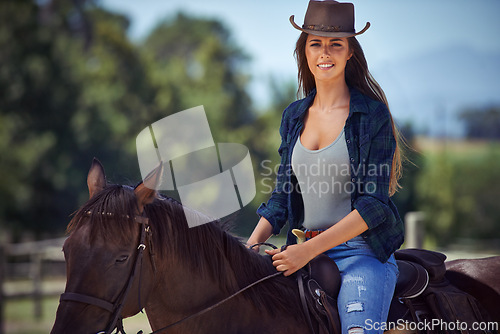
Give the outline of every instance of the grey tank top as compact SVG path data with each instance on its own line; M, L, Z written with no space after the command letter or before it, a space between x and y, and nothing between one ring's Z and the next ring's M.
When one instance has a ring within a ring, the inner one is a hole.
M337 139L327 146L318 150L309 150L303 146L299 137L294 147L292 154L292 169L297 178L304 204L304 221L303 226L308 229L327 229L339 221L351 212L351 194L353 186L350 179L350 168L349 157L346 144L344 130L342 130Z

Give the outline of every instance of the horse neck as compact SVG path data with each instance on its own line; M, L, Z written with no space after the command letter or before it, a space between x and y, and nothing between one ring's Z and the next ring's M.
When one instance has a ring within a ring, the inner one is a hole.
M163 235L162 242L165 248L163 255L159 260L158 271L155 277L154 289L157 293L152 294L156 300L156 304L160 304L166 311L184 314L192 313L192 309L217 302L227 295L228 290L233 293L238 287L237 280L231 269L233 267L228 261L227 252L232 252L224 247L222 238L226 237L225 233L215 228L207 228L199 230L176 230L172 228ZM172 225L180 222L167 222Z
M211 307L228 296L216 281L209 278L205 278L194 272L183 268L177 268L174 273L166 273L158 283L154 293L146 308L146 312L152 329L157 330ZM277 334L284 334L303 333L307 331L306 324L297 321L295 315L288 313L281 314L279 322L260 307L256 307L242 296L237 296L203 314L187 320L169 329L169 333L189 333L193 334L210 333L256 333L271 332Z
M189 312L195 306L209 304L212 300L217 300L221 296L225 294L219 283L209 276L205 276L197 272L182 265L182 263L175 264L160 277L159 286L164 286L167 293L164 299L165 305L171 309L180 312Z
M171 266L165 271L157 273L157 280L146 309L151 326L154 329L162 328L179 320L194 314L199 311L215 304L227 296L217 281L210 277L204 277L197 272L190 269L178 262L173 261ZM216 321L224 322L227 316L217 316L229 312L226 307L232 303L228 303L209 312L208 316L212 325L216 328L220 328L223 324L212 323ZM200 319L193 319L192 321L188 321L174 329L184 332L198 333L196 326L200 324ZM242 314L249 313L242 310L249 306L244 303L239 303L237 313ZM201 328L199 333L206 333ZM207 325L207 319L203 321Z
M186 229L183 222L175 218L179 216L180 207L165 201L159 203L155 210L151 209L148 213L152 223L158 223L153 230L158 232L156 242L159 248L162 244L166 251L158 260L158 271L146 307L147 314L153 329L161 328L216 304L241 288L275 271L271 263L244 248L240 242L215 224L210 223L193 229ZM275 300L275 289L268 286L262 293L252 288L252 298L237 296L196 319L190 320L178 327L181 333L196 333L221 332L216 329L227 328L228 323L241 325L238 329L232 328L222 332L247 333L239 328L254 328L249 333L263 332L276 322L268 313L270 303ZM282 302L278 308L281 317L297 328L301 328L301 324L297 322L296 316L292 316L284 308L288 308L289 302ZM206 316L210 318L210 322L213 326L212 331L205 328L199 330L190 326L202 323L207 326ZM168 221L160 221L167 215L172 218ZM301 333L294 330L287 333ZM263 324L268 327L259 329ZM259 290L264 287L259 285Z
M222 295L227 295L236 291L241 281L235 271L240 272L241 265L237 266L234 262L249 263L246 259L250 256L239 241L226 232L218 223L210 223L193 228L187 228L186 222L179 217L184 217L184 210L188 209L175 202L165 200L160 202L147 213L151 216L151 222L154 226L157 247L164 247L160 254L159 272L157 278L159 287L175 287L175 291L170 290L164 301L173 305L171 309L184 310L191 306L195 303L201 305ZM193 216L199 213L193 211Z

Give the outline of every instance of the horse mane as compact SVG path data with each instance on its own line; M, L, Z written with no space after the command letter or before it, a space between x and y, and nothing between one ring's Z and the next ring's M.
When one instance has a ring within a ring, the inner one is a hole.
M220 284L220 288L228 294L232 293L276 271L270 260L247 249L239 239L231 234L231 224L218 220L195 227L189 228L183 210L189 210L173 198L160 195L154 202L145 206L145 211L152 233L154 252L158 258L159 272L169 269L161 267L162 259L173 258L181 265L186 266L194 273L203 277L209 277ZM137 203L132 187L119 185L109 185L93 197L76 212L68 227L68 234L82 226L87 222L92 221L90 232L90 240L101 237L118 242L130 242L130 236L138 233L138 224L133 219L137 212ZM256 288L245 291L243 295L257 307L265 310L274 316L282 312L303 316L294 279L278 276L259 284ZM120 228L116 228L117 223Z
M137 230L137 224L134 220L138 210L137 203L132 187L119 185L108 185L101 191L87 201L79 210L75 212L67 228L67 234L71 234L74 231L84 226L87 222L87 217L92 223L90 231L89 242L93 243L98 236L108 240L114 240L118 239L117 242L124 242L130 240L130 236Z

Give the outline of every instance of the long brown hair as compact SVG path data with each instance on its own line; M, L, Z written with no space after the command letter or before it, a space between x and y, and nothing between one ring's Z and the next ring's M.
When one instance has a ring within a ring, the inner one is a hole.
M347 86L356 88L363 94L375 100L382 102L389 108L386 97L382 89L368 70L368 65L364 53L360 44L354 36L347 38L349 48L352 53L352 57L347 61L345 72L345 78ZM305 50L308 34L302 32L297 41L294 53L298 67L298 81L299 85L297 93L298 97L302 94L306 96L316 88L315 79L308 66ZM389 195L392 196L400 186L398 182L402 175L402 162L401 143L403 139L395 124L391 114L391 123L396 143L396 148L392 162L389 189Z

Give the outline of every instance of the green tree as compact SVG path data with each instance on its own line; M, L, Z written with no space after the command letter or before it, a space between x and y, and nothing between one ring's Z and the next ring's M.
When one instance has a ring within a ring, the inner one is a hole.
M204 105L212 130L217 141L222 141L226 139L230 132L254 120L255 116L246 88L248 77L243 70L249 58L232 40L229 31L223 24L216 20L195 18L180 13L172 18L162 21L151 33L146 39L141 48L149 62L153 81L158 88L155 98L158 119L170 114L199 105Z
M216 20L191 17L183 13L179 13L160 22L143 42L140 49L149 69L149 75L156 88L151 114L150 123L177 112L200 105L204 107L215 142L233 142L249 146L254 164L261 157L256 157L253 143L261 137L256 129L257 115L247 92L248 74L244 71L250 59L240 47L232 40L230 32L225 25ZM249 226L254 226L256 217L254 202L238 213L235 226L236 233L246 232ZM168 195L176 197L175 193L169 192Z
M144 119L147 102L152 99L154 89L149 89L148 80L136 47L130 43L126 35L128 22L124 17L110 13L88 4L84 7L74 7L82 2L55 0L40 5L29 0L10 0L0 2L0 120L1 156L0 170L4 176L0 188L0 224L13 232L15 236L30 230L37 235L47 231L63 231L70 215L87 196L84 179L92 156L99 156L111 171L126 175L137 169L134 145L135 136L140 129L139 120Z
M136 45L130 42L126 34L130 22L125 17L108 12L100 8L93 8L87 12L93 26L93 41L82 59L74 67L74 74L81 85L78 106L72 114L70 127L75 136L78 152L88 152L79 158L79 165L87 167L92 158L89 154L98 157L111 173L135 179L139 178L135 145L135 137L143 128L151 123L151 111L156 90L148 73L148 68ZM118 179L114 182L124 181Z
M428 154L417 183L419 206L426 214L428 236L438 245L445 246L460 239L487 239L492 240L500 238L500 211L497 204L500 186L500 148L494 144L457 151L440 151L436 154Z
M181 14L162 22L141 45L133 44L127 36L128 19L103 9L91 2L69 2L62 0L53 0L41 3L34 0L8 0L0 3L0 120L1 155L0 170L5 177L0 184L0 227L10 229L16 236L28 230L40 235L47 231L63 231L71 213L86 199L85 176L93 156L98 157L106 167L111 182L126 183L140 179L135 148L135 138L143 128L168 115L200 104L205 106L215 140L245 143L251 135L247 127L255 118L250 99L246 92L247 76L242 69L249 58L232 40L228 29L218 21L194 18Z
M296 99L295 93L297 89L297 84L293 81L278 82L277 78L270 76L268 82L264 82L269 88L271 99L270 105L260 112L256 120L250 124L240 128L238 132L242 137L245 143L249 148L252 155L252 160L254 168L256 187L256 195L251 204L243 209L240 215L242 221L239 225L237 231L244 235L249 235L257 223L258 218L256 214L257 207L263 202L268 200L275 185L277 167L280 162L278 151L281 141L279 130L283 110L292 102Z
M74 145L66 125L70 118L68 111L75 109L78 92L78 85L67 70L71 61L62 51L82 47L65 36L63 31L70 32L62 13L52 13L54 19L47 25L42 19L40 8L32 1L21 0L0 2L0 73L0 115L1 119L0 132L2 139L2 188L0 208L0 215L2 223L18 230L27 229L40 231L41 222L59 221L68 215L65 205L56 205L67 200L65 178L57 170L64 161L53 154ZM63 13L68 9L62 6Z

